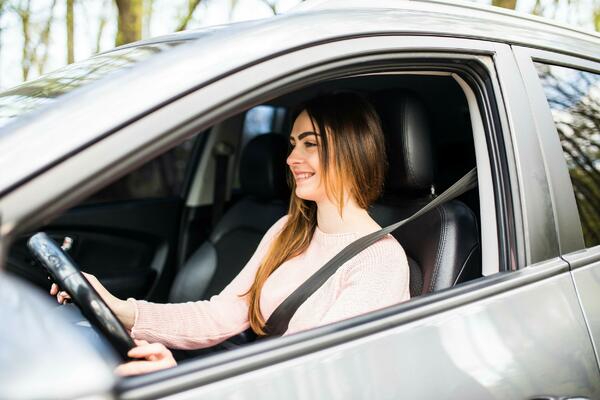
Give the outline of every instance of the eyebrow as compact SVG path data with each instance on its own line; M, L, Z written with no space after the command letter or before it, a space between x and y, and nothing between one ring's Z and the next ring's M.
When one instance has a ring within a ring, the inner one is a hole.
M312 135L316 136L320 136L321 135L317 133L312 131L306 131L299 134L298 135L298 139L296 140L301 140L307 136ZM290 140L295 139L293 136L290 136Z

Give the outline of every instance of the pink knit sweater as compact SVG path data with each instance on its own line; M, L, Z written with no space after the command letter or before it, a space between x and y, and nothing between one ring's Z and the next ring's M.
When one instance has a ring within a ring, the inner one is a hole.
M171 348L192 349L213 346L249 328L248 315L248 306L245 298L239 296L248 291L260 264L274 238L281 230L287 220L286 216L276 222L266 233L252 257L240 273L219 295L212 296L210 300L175 304L159 304L129 299L135 306L135 321L131 333L134 338L161 343ZM327 282L302 304L290 321L286 335L352 317L398 303L409 299L409 267L402 247L391 235L387 235L343 265ZM304 253L283 263L265 282L260 299L261 311L265 319L302 283L344 247L363 235L354 233L326 234L317 227L309 246Z

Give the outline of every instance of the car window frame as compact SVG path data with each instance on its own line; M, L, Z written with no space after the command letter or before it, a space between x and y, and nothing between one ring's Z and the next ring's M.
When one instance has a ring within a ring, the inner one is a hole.
M63 192L59 186L52 195L59 200L49 208L40 200L29 205L29 214L32 209L42 214L28 221L27 213L14 207L9 214L10 220L21 229L34 225L74 203L109 179L106 175L98 177L94 182L87 182L66 196L64 187L74 180L81 182L83 177L68 176L74 167L96 158L100 154L109 155L110 150L127 143L127 148L120 148L120 153L103 160L108 168L104 174L123 174L160 153L161 149L181 142L193 133L235 114L236 110L252 107L254 94L247 98L241 97L235 102L224 102L206 105L208 99L220 98L206 94L223 93L223 89L233 84L246 81L248 75L256 76L256 70L274 63L297 65L304 63L305 52L315 48L308 48L268 60L215 82L173 102L116 132L94 146L86 149L53 169L29 182L18 191L21 195L11 193L12 204L33 197L34 188L62 182ZM348 340L377 332L392 325L405 324L415 319L434 314L505 291L509 287L517 287L561 270L563 266L558 265L530 274L507 275L501 274L428 296L372 314L268 343L259 343L252 349L242 349L238 352L211 359L213 366L234 363L224 372L218 372L200 363L192 362L176 370L166 371L147 377L136 378L124 390L135 397L136 393L154 391L165 393L170 390L168 380L177 376L182 380L186 376L192 380L187 383L194 385L254 369L260 363L271 363L275 360L288 359ZM359 40L366 46L371 42L379 43L378 51L384 52L383 42L408 59L447 54L474 58L483 56L495 61L488 66L492 72L499 61L505 64L514 62L508 45L474 40L442 37L398 36L393 37L361 38L325 44L317 50L325 52L338 47L341 53L353 53ZM501 121L502 145L510 148L511 136L504 133L509 125L499 84L502 80L502 69L497 69L498 77L494 80L492 89L498 100L497 108ZM182 124L169 121L168 115L186 115L191 123ZM139 138L140 130L153 139L148 144ZM250 355L260 354L263 349L266 353L262 357L249 360ZM264 91L274 96L274 89L265 84ZM283 75L278 78L277 86L285 87ZM366 53L372 56L372 49Z
M153 380L151 378L143 377L139 377L137 383L135 381L132 386L128 385L120 388L126 391L130 394L134 396L138 389L142 389L144 387L148 387L145 385L152 384ZM233 360L227 358L231 355L220 355L215 357L211 359L215 364L213 365L223 365L220 363L226 363L233 362ZM496 282L500 282L504 280L504 276L496 276L491 280L486 282L481 288L483 290L484 287L488 287ZM247 349L239 349L239 357L236 361L241 361L245 358L244 354L249 350ZM435 294L431 298L427 299L426 304L430 304L440 300L440 298L434 300ZM248 354L252 354L256 355L259 351L259 347L262 347L263 343L258 343L255 351ZM365 321L353 321L352 327L360 326ZM455 293L445 293L444 299L451 299ZM185 366L185 369L191 369L191 373L195 368L191 365L195 362L192 362ZM315 332L314 334L318 340L321 341L323 333L319 333ZM389 313L397 314L401 310L388 310ZM413 304L413 307L417 309L423 306L422 304ZM182 374L187 375L188 372L183 369L179 372ZM299 340L303 340L301 338L302 334L295 337ZM211 381L214 379L222 379L220 378L211 378L205 377ZM284 347L287 345L285 343L280 346L275 347L280 349L282 345ZM470 292L466 290L461 294L467 294ZM232 366L231 371L235 371L236 367ZM476 285L470 289L475 289ZM168 375L170 371L165 371ZM340 329L342 328L337 328L336 331ZM156 388L160 391L162 389ZM179 373L176 374L180 377ZM210 376L210 372L208 375Z

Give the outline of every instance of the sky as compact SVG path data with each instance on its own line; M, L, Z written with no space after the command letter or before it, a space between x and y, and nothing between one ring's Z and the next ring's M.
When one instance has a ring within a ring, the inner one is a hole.
M101 43L101 50L107 50L113 47L116 34L116 12L113 6L113 0L76 0L75 17L75 61L85 59L94 54L100 16L106 15L109 22L104 31ZM260 0L239 0L234 10L230 13L230 0L203 0L196 10L188 28L193 28L221 24L229 22L268 17L272 15L271 9ZM5 12L0 18L0 91L22 82L21 62L23 41L20 23L15 14ZM150 24L144 27L143 37L157 36L173 32L181 17L188 0L154 0L153 12ZM50 50L45 72L52 71L66 64L66 55L65 0L57 0L50 40ZM568 0L560 0L556 15L556 20L589 29L593 29L591 21L592 0L575 0L579 6L568 8ZM42 24L47 18L52 0L31 0L34 11L33 15L39 17L32 22ZM299 0L279 0L277 7L278 12L285 12L300 2ZM533 7L535 0L518 0L517 11L529 12ZM29 79L35 78L37 71L31 70ZM479 3L489 4L490 0L474 0ZM543 0L543 4L552 5L553 0Z

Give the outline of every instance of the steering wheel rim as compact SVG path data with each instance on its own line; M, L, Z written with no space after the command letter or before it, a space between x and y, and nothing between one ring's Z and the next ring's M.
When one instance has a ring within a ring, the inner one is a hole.
M125 328L116 316L79 270L75 262L44 232L38 232L28 240L28 247L31 253L47 271L53 280L57 284L71 296L71 300L79 307L83 315L97 328L103 333L105 337L124 361L128 359L127 352L136 345Z

